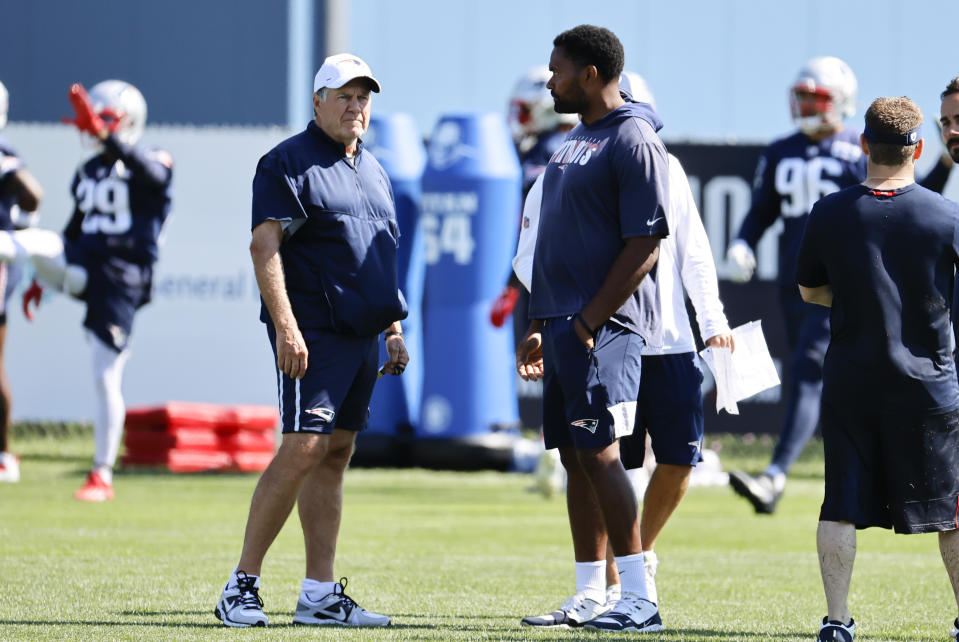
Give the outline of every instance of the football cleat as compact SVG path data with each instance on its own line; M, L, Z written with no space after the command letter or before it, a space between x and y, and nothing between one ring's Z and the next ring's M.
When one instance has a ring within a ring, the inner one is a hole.
M782 489L777 487L772 477L766 474L762 474L755 478L741 471L731 471L729 475L729 482L735 492L748 500L758 514L773 514L783 493Z
M370 612L360 606L351 598L345 594L345 588L348 582L347 578L341 578L339 582L334 585L334 591L314 602L304 591L300 594L293 623L300 625L371 627L384 627L392 624L389 616Z
M550 627L569 628L581 627L587 622L603 614L608 610L608 606L587 597L582 593L578 593L565 600L560 608L545 615L525 617L521 620L521 624L526 626L550 628Z
M650 601L634 593L624 592L620 600L614 604L606 613L585 623L584 627L591 630L614 632L622 632L637 633L656 632L664 630L657 606Z
M262 609L263 602L258 593L259 577L250 576L242 571L236 571L236 582L232 587L229 581L223 591L213 614L226 626L231 627L264 627L268 626L268 620Z
M74 493L74 498L81 501L92 502L101 502L114 499L114 490L112 484L106 482L97 471L92 471L88 474L86 482L83 487Z
M19 457L9 452L0 452L0 482L17 483L20 479Z
M853 642L854 638L855 623L852 617L847 625L839 621L829 621L828 616L823 618L822 624L817 637L817 642Z

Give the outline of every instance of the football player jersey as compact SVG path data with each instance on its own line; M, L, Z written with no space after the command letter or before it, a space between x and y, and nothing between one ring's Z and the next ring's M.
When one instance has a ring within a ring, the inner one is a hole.
M14 230L13 219L13 213L17 205L18 196L16 190L10 189L9 180L15 172L25 165L17 153L4 138L0 136L0 230Z
M751 206L744 219L738 237L754 248L766 230L781 217L783 221L783 231L779 240L779 254L778 277L782 285L794 287L798 252L808 214L814 204L822 197L862 181L866 174L866 161L859 144L859 131L844 129L828 138L816 143L800 132L773 142L764 150L756 170Z
M124 145L111 136L107 139L105 151L89 159L79 167L74 177L71 189L75 202L73 215L64 232L66 240L80 247L90 260L100 257L115 257L142 267L150 267L157 259L160 233L170 210L171 200L172 157L164 150Z
M806 287L830 286L833 294L830 341L823 368L824 385L823 398L846 404L853 399L866 399L915 411L948 412L959 407L959 391L953 359L950 312L954 271L959 264L959 205L914 183L898 190L878 191L858 184L820 200L810 213L799 256L798 283Z

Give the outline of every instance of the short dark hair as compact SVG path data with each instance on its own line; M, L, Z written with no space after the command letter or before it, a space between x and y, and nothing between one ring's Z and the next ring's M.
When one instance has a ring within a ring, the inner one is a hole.
M590 65L596 66L600 78L607 83L619 77L624 67L625 56L622 44L615 34L606 28L583 24L563 32L556 37L553 42L554 47L561 47L568 58L579 67Z
M923 119L920 108L908 97L881 97L873 101L865 113L865 126L878 134L903 135L920 126ZM869 156L873 162L880 165L899 166L914 156L916 145L898 145L869 141Z
M944 99L948 96L954 94L959 93L959 76L952 79L948 84L945 89L941 94L940 98Z

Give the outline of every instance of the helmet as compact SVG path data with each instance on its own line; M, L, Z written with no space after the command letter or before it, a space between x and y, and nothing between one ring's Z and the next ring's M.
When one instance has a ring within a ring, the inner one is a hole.
M0 130L6 125L9 102L8 91L2 82L0 82Z
M656 107L655 100L647 84L642 76L634 72L625 71L620 74L619 86L621 93L626 93L631 100L638 102L644 102Z
M135 144L143 134L147 115L147 108L145 100L139 90L129 83L118 80L107 80L96 84L89 90L89 97L94 109L104 120L111 132L115 134L120 141L130 145Z
M555 111L553 98L546 85L552 75L547 66L538 66L530 69L515 85L510 97L508 121L514 142L518 144L525 138L552 130L562 124L574 125L578 123L577 114L560 114Z
M840 127L843 119L854 114L857 89L858 85L855 76L849 66L839 58L828 56L814 58L807 62L800 71L795 82L790 90L790 107L793 120L801 131L808 135L828 130L834 130Z

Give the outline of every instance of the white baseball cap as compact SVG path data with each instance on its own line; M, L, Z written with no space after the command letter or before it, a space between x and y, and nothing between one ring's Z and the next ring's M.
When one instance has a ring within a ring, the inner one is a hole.
M370 67L361 59L353 54L342 53L327 57L315 76L314 83L314 93L323 88L339 88L356 78L366 78L370 80L373 92L381 92L380 83L373 77Z

